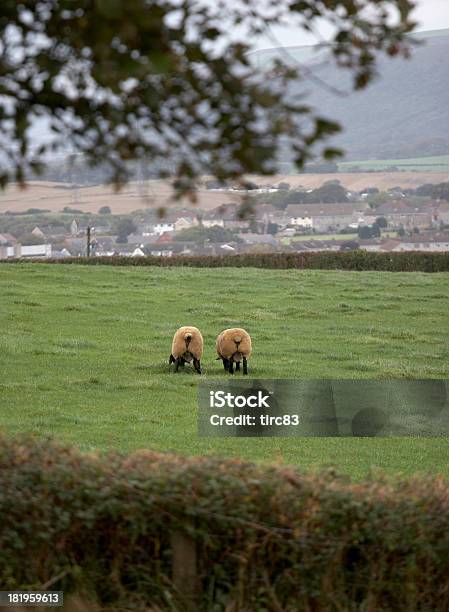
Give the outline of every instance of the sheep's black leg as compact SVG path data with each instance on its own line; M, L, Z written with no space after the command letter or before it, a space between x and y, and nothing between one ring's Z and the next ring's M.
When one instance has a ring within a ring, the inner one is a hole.
M195 358L193 360L193 364L196 371L200 374L201 374L201 367L200 360L199 360Z
M236 372L239 371L240 371L240 362L236 362L236 364L235 368Z
M184 358L182 357L180 357L180 364L183 368L186 362Z
M175 371L178 372L180 363L180 358L178 357L175 362L176 364Z
M229 361L227 359L223 358L222 360L223 362L224 370L227 371L229 370Z
M247 360L246 357L243 357L243 374L246 375L248 374L247 364Z
M229 373L232 374L234 373L233 365L233 361L231 358L229 361Z
M175 359L171 353L169 360L169 365L172 365L170 364L175 363Z

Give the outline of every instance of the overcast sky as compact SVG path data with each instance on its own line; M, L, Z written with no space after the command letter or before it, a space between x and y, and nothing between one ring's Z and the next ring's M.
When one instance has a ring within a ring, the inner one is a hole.
M415 0L417 7L412 14L414 20L418 22L417 31L430 30L449 28L449 0ZM277 46L277 43L284 45L300 45L315 44L317 40L303 31L295 28L286 28L274 28L272 32L274 36L274 39L264 37L255 43L255 48L259 49ZM325 38L329 34L329 30L322 26L319 33Z

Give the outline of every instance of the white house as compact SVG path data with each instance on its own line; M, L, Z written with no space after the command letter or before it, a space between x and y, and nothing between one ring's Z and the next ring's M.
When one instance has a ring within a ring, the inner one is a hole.
M203 227L207 228L216 227L224 227L224 220L219 218L209 218L203 217L202 222Z
M29 245L26 246L18 244L10 247L2 247L0 254L0 258L6 259L7 258L19 258L23 257L36 258L47 258L52 256L52 248L51 244Z
M415 250L433 252L444 252L449 251L449 235L439 234L440 235L428 236L416 234L409 237L403 237L396 250L401 251L410 251Z
M313 226L313 221L312 217L306 216L298 216L294 217L291 217L289 220L290 225L292 225L296 227L307 228L312 228Z
M174 227L175 231L181 231L185 229L188 229L199 224L198 219L195 217L191 218L185 217L179 217L174 223Z
M333 204L329 203L324 205L316 204L288 205L286 209L286 214L291 225L298 227L312 227L317 231L333 231L343 229L354 223L360 223L360 219L363 218L362 214L365 204L355 203L339 203Z
M131 254L132 257L141 257L145 256L145 254L142 250L141 248L137 247Z
M161 235L168 232L172 232L176 230L175 229L174 223L168 222L158 222L160 223L156 223L153 227L153 233L157 235Z
M171 249L159 248L161 249L153 248L155 249L151 249L150 254L151 256L160 257L169 257L173 256L173 250Z

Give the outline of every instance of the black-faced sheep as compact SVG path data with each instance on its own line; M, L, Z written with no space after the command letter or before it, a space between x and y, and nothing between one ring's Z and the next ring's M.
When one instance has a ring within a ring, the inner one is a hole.
M185 326L178 329L175 334L173 339L171 352L169 361L169 365L174 362L176 366L176 370L177 372L180 366L184 366L186 362L189 363L193 360L193 365L196 371L201 375L201 365L200 361L203 353L203 338L201 332L195 327L189 326Z
M236 371L240 371L240 362L243 362L243 374L247 375L248 371L247 366L247 359L250 357L252 349L251 337L246 330L239 328L233 328L222 331L217 338L216 347L218 359L222 359L225 370L232 374L234 373L234 362L236 366Z

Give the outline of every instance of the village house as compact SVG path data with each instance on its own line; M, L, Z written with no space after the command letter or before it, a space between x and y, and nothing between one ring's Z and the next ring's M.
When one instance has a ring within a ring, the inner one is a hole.
M292 210L294 206L287 206L287 213L290 215L288 223L293 226L297 228L306 229L312 229L313 225L313 220L308 210Z
M248 220L238 218L239 203L230 203L228 204L224 204L211 210L203 219L203 225L206 227L211 227L214 225L218 225L227 229L237 230L242 229L247 229L248 225ZM205 218L207 222L214 221L214 222L206 225Z
M134 233L127 236L128 244L130 244L137 245L141 247L145 246L154 242L155 239L154 235L140 234L138 233Z
M143 251L140 247L136 247L136 245L122 244L121 243L115 245L114 251L113 255L127 256L131 257L132 256L140 256L139 253L140 251L144 255ZM136 255L133 254L136 253Z
M389 227L397 228L402 227L406 229L411 229L414 227L422 227L431 225L433 216L431 207L412 207L406 201L400 200L396 200L383 204L374 210L370 209L366 214L366 221L368 225L373 224L378 217L383 217L387 220Z
M395 250L400 251L408 251L415 250L433 252L440 252L449 251L449 233L444 233L432 234L414 234L411 236L401 238L399 245Z
M441 252L449 251L449 233L430 233L415 233L410 236L406 236L394 238L382 239L380 238L360 241L360 248L367 251L374 252L391 252L414 251Z
M157 242L160 243L165 243L172 242L173 240L173 233L171 232L164 232L164 233L160 235L157 239Z
M248 232L248 233L241 234L241 238L243 239L244 243L252 245L257 244L269 245L275 247L279 246L279 241L275 237L270 234L260 234Z
M13 246L0 246L0 259L17 258L48 258L52 256L52 244L28 245L22 245L18 242Z
M162 235L168 232L173 232L175 231L175 227L173 222L163 221L159 221L153 225L153 235Z
M205 213L202 218L201 221L204 228L219 227L224 228L224 220L217 211L217 209Z
M392 250L397 247L400 243L400 241L393 239L388 238L384 239L380 238L374 238L368 239L360 240L359 244L361 249L365 250L369 252L383 252Z
M115 244L116 236L97 236L95 239L95 247L93 253L98 256L113 256L115 249Z
M17 241L17 239L12 234L8 233L1 233L0 236L0 246L13 246Z
M192 218L188 217L179 217L174 223L174 229L178 232L198 225L199 223L198 219L196 217Z
M269 204L256 204L255 209L256 219L264 225L266 226L270 223L280 225L285 225L288 223L288 219L284 212L273 206Z
M357 226L364 223L363 211L366 205L363 203L342 203L338 204L311 204L289 205L286 209L286 215L289 220L289 224L298 228L311 228L318 232L338 231L346 228L350 226Z
M185 208L179 211L176 211L169 216L169 220L173 223L174 231L178 232L199 225L198 213Z
M146 245L144 249L145 254L150 255L156 257L171 257L175 255L190 255L194 253L193 249L194 245L190 242L175 242L165 243L157 242L150 244Z
M147 254L157 257L172 257L174 253L173 249L172 247L162 246L162 245L158 247L160 248L154 248L147 250Z
M438 224L441 223L445 225L449 225L449 202L441 202L433 209L433 221Z
M31 231L31 233L32 235L38 238L44 238L45 236L44 232L37 226Z
M337 251L341 250L341 247L345 244L346 240L315 240L297 240L290 243L290 248L296 252L321 251Z

